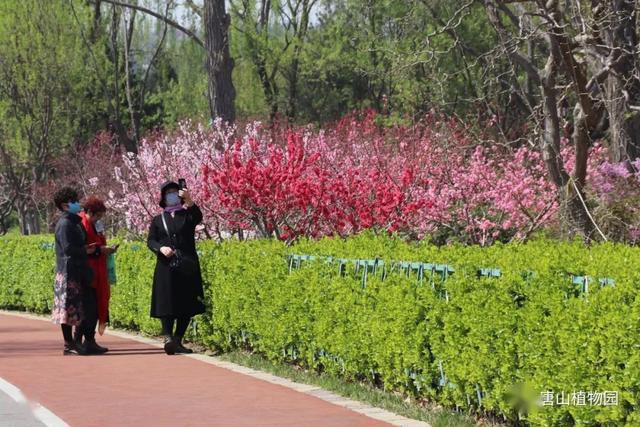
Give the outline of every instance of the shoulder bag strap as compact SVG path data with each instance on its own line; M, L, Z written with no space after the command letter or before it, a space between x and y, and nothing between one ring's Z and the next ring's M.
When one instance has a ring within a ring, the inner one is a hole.
M166 221L165 217L165 213L161 213L163 214L161 215L164 228L170 240L171 244L175 246L175 245L173 242L172 236L169 231Z

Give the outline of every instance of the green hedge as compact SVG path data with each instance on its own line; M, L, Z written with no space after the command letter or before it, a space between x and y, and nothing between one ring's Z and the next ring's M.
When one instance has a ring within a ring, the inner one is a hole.
M277 241L228 242L218 245L208 241L199 245L206 287L207 314L199 316L191 337L208 346L228 350L240 347L253 349L273 360L292 362L317 370L335 373L348 379L372 381L385 388L435 400L441 404L502 415L511 420L525 419L533 425L640 425L637 407L640 401L640 302L638 296L640 249L621 245L603 244L587 248L579 243L564 243L541 240L523 244L496 245L489 248L455 246L439 248L426 244L413 245L385 237L366 234L344 240L304 241L290 248ZM40 237L9 237L0 239L0 274L6 279L0 287L0 306L40 312L48 312L52 298L53 250L41 248L52 236ZM148 316L153 257L142 242L124 244L117 257L118 283L112 290L112 323L156 334L160 324ZM387 267L386 275L370 274L365 285L349 263L345 275L338 274L337 264L320 260L303 262L300 268L289 271L287 256L294 253L354 259L383 259ZM531 403L543 390L564 393L618 391L618 406L576 405L540 407ZM388 268L392 260L421 261L453 265L455 272L444 283L449 299L445 300L427 279L420 284L415 275ZM571 275L614 278L615 286L591 286L586 294L572 283ZM478 278L477 269L483 267L501 269L500 278Z

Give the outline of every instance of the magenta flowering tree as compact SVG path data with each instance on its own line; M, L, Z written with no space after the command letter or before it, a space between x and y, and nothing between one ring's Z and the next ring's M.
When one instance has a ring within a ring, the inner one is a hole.
M251 137L246 141L237 141L234 146L223 154L217 168L205 165L203 170L206 189L205 204L218 205L220 210L219 214L226 219L227 226L232 229L241 229L254 231L260 236L265 237L273 235L279 238L288 238L288 234L294 230L301 232L311 231L313 220L319 207L317 198L318 188L322 181L321 175L316 174L313 167L318 157L317 153L307 156L299 134L292 132L287 135L287 146L281 146Z
M416 239L434 235L441 241L454 240L487 245L496 240L522 239L553 222L557 209L555 193L545 176L544 164L539 153L527 146L514 150L498 145L479 145L467 137L468 133L459 123L432 115L411 126L378 127L373 113L367 112L361 117L350 115L323 131L307 127L287 129L266 129L256 122L241 130L216 124L210 129L184 122L175 132L153 134L141 142L138 155L126 158L115 174L120 187L111 200L112 204L124 213L129 228L143 234L151 216L158 213L158 187L163 180L184 177L205 214L203 236L222 238L241 231L245 235L277 238L291 242L301 236L319 237L330 235L346 236L367 229L398 233Z
M430 118L428 123L382 130L376 125L371 114L361 119L347 117L331 128L319 132L303 129L287 131L278 137L240 139L223 157L218 169L207 166L204 181L207 191L207 203L219 205L230 226L251 230L260 236L274 236L288 241L300 236L347 235L369 228L402 233L417 239L438 232L450 238L486 245L497 239L522 238L546 225L553 219L557 206L552 188L545 178L543 161L537 152L524 147L514 152L503 148L474 146L458 123Z

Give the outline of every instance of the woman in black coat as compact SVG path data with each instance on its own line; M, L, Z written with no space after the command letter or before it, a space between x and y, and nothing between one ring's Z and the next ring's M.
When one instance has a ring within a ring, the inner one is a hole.
M165 342L164 349L167 354L184 353L191 353L191 350L183 346L182 341L192 316L205 312L201 273L195 245L195 227L203 220L202 212L192 199L187 189L181 189L177 183L170 181L162 184L160 206L165 209L162 214L153 218L149 230L147 245L156 255L157 259L153 282L151 308L151 316L161 319Z
M56 267L54 287L54 304L52 312L52 320L61 326L64 342L63 355L71 355L86 354L84 347L73 340L72 329L74 325L81 330L86 327L84 320L92 315L90 311L95 307L86 301L92 280L92 271L88 264L88 254L92 254L95 250L95 246L85 245L85 235L79 214L81 209L78 194L75 190L69 187L63 187L54 194L54 205L63 213L56 224L55 233Z

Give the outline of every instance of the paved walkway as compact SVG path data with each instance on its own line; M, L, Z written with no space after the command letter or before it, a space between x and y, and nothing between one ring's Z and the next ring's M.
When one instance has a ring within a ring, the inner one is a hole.
M218 360L201 356L166 356L157 344L140 342L123 334L101 336L99 342L111 349L104 356L62 357L61 333L59 327L49 322L0 313L0 378L18 388L34 408L35 401L49 414L56 416L71 426L293 426L390 426L381 419L396 425L416 426L426 425L351 401L346 401L312 386L294 385L300 392L285 386L288 381L219 361L206 363L205 359ZM0 391L0 418L13 417L18 421L11 426L35 426L42 425L25 411L25 405L13 403ZM44 424L56 425L45 420Z

